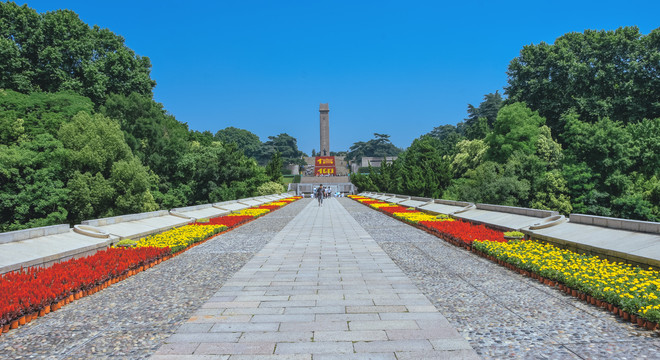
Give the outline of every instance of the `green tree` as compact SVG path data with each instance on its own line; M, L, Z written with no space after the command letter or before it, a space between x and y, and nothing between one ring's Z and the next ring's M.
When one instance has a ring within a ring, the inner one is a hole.
M112 165L117 161L128 159L132 157L132 152L124 140L124 136L117 122L99 114L91 115L83 111L73 117L72 121L63 124L58 134L60 140L70 152L68 158L69 168L73 171L88 172L95 173L99 172L106 177L110 175Z
M374 133L374 138L366 142L355 142L350 148L346 156L346 161L352 161L361 162L362 157L374 157L383 158L398 155L402 150L393 145L389 139L390 135L384 134Z
M456 144L464 139L459 130L456 126L450 125L442 125L437 127L436 127L430 132L427 135L437 139L438 141L434 142L437 147L439 152L443 155L454 155L456 151Z
M115 162L112 166L110 178L110 182L115 190L115 211L119 214L147 212L157 210L158 207L150 190L150 185L154 180L146 169L142 165L137 158L133 157L127 160L122 160Z
M187 125L178 121L164 110L163 105L146 96L134 92L128 95L114 94L109 96L107 100L100 110L104 115L118 121L124 133L124 138L134 155L159 176L163 186L168 187L175 187L179 184L171 184L176 168L176 164L190 146L190 135Z
M275 152L280 152L283 163L285 165L291 164L304 165L305 163L302 157L304 153L297 148L297 139L285 133L283 133L276 136L268 136L269 141L264 142L260 150L260 154L257 158L258 162L265 165L272 157Z
M452 172L455 178L460 178L468 170L473 169L480 165L485 159L488 150L488 146L484 140L477 139L473 140L463 140L456 144L456 153L452 160L451 165Z
M215 135L216 140L226 143L235 143L239 149L243 151L246 156L256 158L259 154L262 143L257 135L247 130L241 129L234 127L227 127L227 128L217 131Z
M530 109L523 103L515 103L502 107L494 124L493 130L486 138L486 142L489 147L488 154L488 158L499 163L505 163L512 154L516 151L520 151L525 154L535 154L541 127L546 120Z
M560 116L573 108L583 121L593 122L605 117L625 123L660 117L660 77L657 72L660 49L660 29L655 29L645 36L640 33L638 27L623 27L613 31L603 31L587 30L582 33L568 33L556 39L554 44L541 43L523 47L519 56L511 61L507 73L509 78L506 90L510 102L523 102L546 118L553 131L561 131Z
M25 140L29 140L40 134L47 133L55 136L63 123L67 122L80 112L93 113L93 104L89 99L71 92L49 93L38 92L27 94L23 94L10 90L0 90L0 140L6 144L19 141L21 136Z
M10 145L0 144L0 232L65 223L68 215L66 207L68 192L62 179L65 178L64 164L66 156L66 151L61 142L48 133L36 135L31 141L23 141L19 143Z
M464 121L464 135L469 139L483 139L493 127L499 111L502 106L504 101L501 95L497 90L495 93L489 93L484 96L484 101L480 103L478 107L468 104L468 117Z
M451 177L449 157L443 157L439 149L439 140L430 136L424 136L415 140L407 150L401 154L393 168L397 169L396 175L398 187L401 193L412 195L440 198L444 190L449 184Z
M282 171L283 163L281 155L277 150L273 155L271 159L268 163L266 167L266 174L270 179L271 182L281 183L282 177Z
M566 180L575 211L584 213L644 220L652 220L660 218L657 203L657 180L660 176L660 171L657 165L660 158L657 153L659 137L660 119L650 120L645 119L640 122L626 124L605 118L592 123L583 122L575 111L562 116L562 121L565 125L564 140L567 144L566 157L562 171Z
M490 161L486 161L474 169L469 169L463 177L452 182L445 192L445 198L480 203L486 203L513 206L523 206L523 199L528 199L531 186L527 180L521 179L503 165Z
M79 19L78 15L69 10L60 10L39 14L25 5L19 6L12 2L1 2L0 7L0 66L0 88L10 89L25 93L33 91L55 92L67 90L71 90L90 98L97 105L102 104L108 94L114 93L127 95L134 92L150 96L155 83L150 77L151 64L148 58L138 56L124 44L124 39L108 30L96 26L90 27Z

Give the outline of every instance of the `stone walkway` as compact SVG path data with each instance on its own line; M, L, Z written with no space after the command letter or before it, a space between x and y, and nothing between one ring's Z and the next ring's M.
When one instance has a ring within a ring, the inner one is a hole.
M320 208L312 201L240 270L161 346L152 359L326 359L398 359L479 358L469 344L448 322L336 199L330 199Z

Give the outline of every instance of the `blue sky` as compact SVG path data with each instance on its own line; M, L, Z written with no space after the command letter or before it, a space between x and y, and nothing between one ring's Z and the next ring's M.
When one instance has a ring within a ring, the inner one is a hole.
M139 55L150 57L153 66L151 76L157 81L154 98L180 121L188 123L190 129L215 131L230 126L247 129L265 141L269 135L287 133L297 138L300 150L308 153L319 148L319 103L328 101L330 108L330 146L333 151L347 150L354 142L372 139L374 132L390 134L394 145L405 148L416 138L440 125L457 123L465 117L468 103L478 105L486 93L502 90L506 83L506 68L524 45L543 41L551 43L564 33L596 29L612 30L622 26L638 26L644 35L659 26L660 1L515 1L511 2L471 1L449 4L438 1L251 1L91 1L34 1L16 1L42 12L63 9L72 9L88 24L108 28L126 39L126 44Z

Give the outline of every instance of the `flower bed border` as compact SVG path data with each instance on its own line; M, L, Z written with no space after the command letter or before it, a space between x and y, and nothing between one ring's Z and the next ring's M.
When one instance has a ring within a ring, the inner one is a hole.
M56 311L76 300L96 293L110 286L126 279L163 262L181 254L218 236L241 226L290 204L300 199L300 197L292 196L296 200L288 201L283 201L287 203L274 209L268 209L269 212L245 220L231 226L223 225L227 228L220 232L214 234L205 239L193 243L179 251L155 258L141 265L126 269L120 274L111 277L99 284L87 287L78 291L71 290L68 296L64 295L62 299L41 307L29 314L20 316L10 320L0 328L0 336L10 330L15 329L32 321L39 317L43 317L51 312ZM271 202L282 202L283 199ZM258 209L261 205L253 207ZM202 223L196 226L204 226Z
M435 229L429 228L421 224L411 223L397 217L387 212L371 206L356 199L349 197L349 198L372 209L380 212L397 220L413 226L428 233L444 240L455 246L461 247L497 264L522 275L537 280L542 284L556 289L587 303L606 310L626 321L628 321L644 329L652 331L660 330L660 326L658 323L645 319L639 314L629 313L615 305L568 286L555 280L548 278L534 272L522 269L512 264L485 253L466 243L448 234L443 233Z

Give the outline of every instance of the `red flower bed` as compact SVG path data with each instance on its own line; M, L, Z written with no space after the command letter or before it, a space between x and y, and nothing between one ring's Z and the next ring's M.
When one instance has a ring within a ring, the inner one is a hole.
M361 202L361 203L365 204L369 205L367 204L382 203L386 203L380 200L363 200L359 202Z
M258 209L267 209L271 211L275 209L277 209L281 207L282 206L274 205L262 205L258 207L255 208Z
M111 279L115 278L141 266L152 262L169 254L170 248L154 248L147 247L130 249L108 248L90 256L58 263L48 268L30 268L4 274L0 278L0 325L8 324L20 317L40 310L79 291L88 290Z
M387 206L378 208L378 210L392 214L395 213L406 213L419 212L416 210L408 210L408 208L398 205L396 206Z
M502 232L490 229L483 225L475 225L467 222L459 221L421 221L420 224L428 228L433 229L445 235L448 235L467 244L471 244L475 240L485 240L499 242L508 242L506 241Z
M251 216L219 216L221 217L212 218L207 222L200 223L198 222L193 223L196 225L224 225L230 228L239 225L252 219L255 219Z

